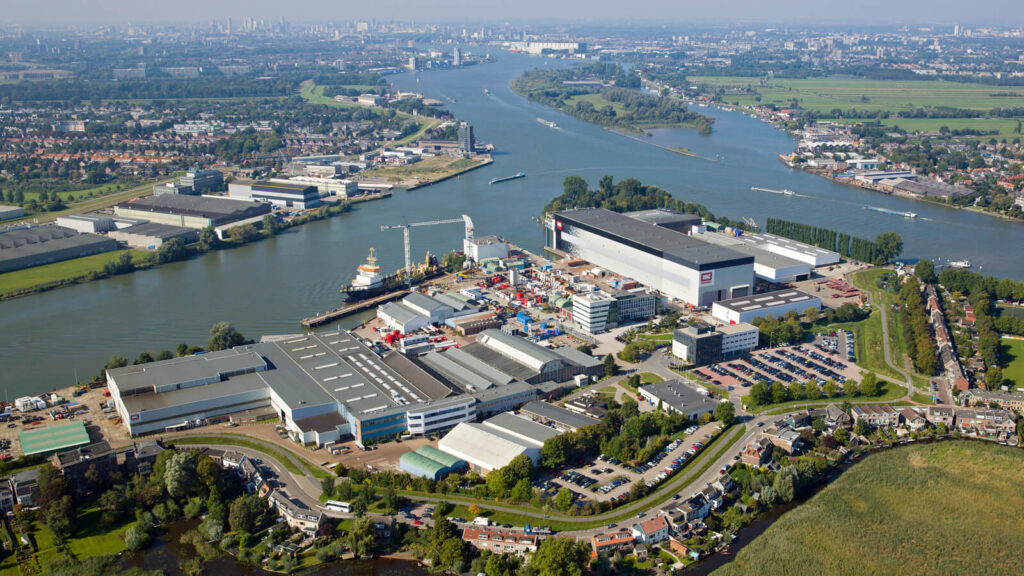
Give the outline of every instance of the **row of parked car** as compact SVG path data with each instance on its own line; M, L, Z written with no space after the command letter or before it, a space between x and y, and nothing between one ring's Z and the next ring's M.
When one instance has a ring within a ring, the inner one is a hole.
M843 384L846 378L833 370L810 359L791 351L779 350L777 353L798 364L808 369L813 371L827 379L831 379Z

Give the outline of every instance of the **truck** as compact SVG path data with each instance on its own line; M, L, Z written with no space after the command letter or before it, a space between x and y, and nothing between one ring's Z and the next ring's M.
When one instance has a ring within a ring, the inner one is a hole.
M485 527L490 525L490 521L487 518L483 517L476 517L473 521L473 525L483 526Z

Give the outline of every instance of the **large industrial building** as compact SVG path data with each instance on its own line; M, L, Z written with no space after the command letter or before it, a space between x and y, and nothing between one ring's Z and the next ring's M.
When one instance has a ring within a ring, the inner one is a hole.
M153 223L146 223L132 226L119 230L110 231L107 236L130 247L153 250L157 249L164 243L174 239L179 239L186 244L197 242L199 238L199 230L192 228Z
M717 320L727 324L750 323L756 318L770 315L780 317L791 311L801 313L811 307L820 310L822 303L820 298L797 290L788 289L758 294L752 296L716 302L712 308L712 316Z
M156 223L198 229L213 227L262 216L271 212L271 206L266 203L239 200L210 196L191 196L174 194L140 198L121 203L115 206L115 213L120 216L144 219Z
M528 418L506 412L494 416L482 423L461 423L439 441L438 447L441 451L468 463L471 469L485 474L508 465L517 456L525 454L536 464L540 461L540 451L546 440L561 434L559 430L533 421Z
M840 260L839 253L768 233L745 233L739 238L751 245L769 252L816 267L837 264Z
M272 407L293 438L304 443L322 444L350 436L362 443L389 438L401 433L426 434L446 430L458 424L513 409L559 389L577 374L597 375L602 367L599 361L570 348L548 349L496 330L488 330L473 344L411 359L392 351L379 355L351 333L340 331L288 337L267 337L262 342L211 353L108 370L106 380L118 411L132 435L172 430L227 419L231 414Z
M638 395L655 407L660 406L665 412L683 414L692 420L696 420L705 414L713 414L719 402L695 390L676 380L669 380L662 382L651 384L638 388Z
M0 205L0 221L19 218L24 216L24 210L19 206Z
M319 190L316 186L305 183L295 182L279 182L260 181L249 183L231 183L228 187L228 196L233 199L266 202L281 207L294 208L302 210L319 206L321 203Z
M616 213L608 210L590 208L555 212L546 223L546 246L582 259L626 277L632 278L666 295L696 306L708 306L719 300L746 296L754 292L754 257L723 246L712 244L676 229L693 230L693 216L662 211L650 216L649 211L628 215Z
M26 225L0 231L0 273L111 251L117 248L117 241L92 234L80 234L74 230L56 225L31 226Z

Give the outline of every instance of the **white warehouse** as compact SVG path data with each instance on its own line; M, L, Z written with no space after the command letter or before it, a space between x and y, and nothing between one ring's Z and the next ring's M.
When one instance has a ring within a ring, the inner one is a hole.
M820 310L822 305L821 298L793 289L786 289L747 297L715 302L712 308L712 316L717 320L726 324L748 323L759 317L765 317L769 315L780 317L791 311L801 313L810 307Z

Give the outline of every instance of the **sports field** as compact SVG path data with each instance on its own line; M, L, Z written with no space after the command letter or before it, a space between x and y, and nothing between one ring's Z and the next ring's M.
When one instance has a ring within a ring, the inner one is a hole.
M1024 387L1024 340L1002 338L1000 344L1000 361L1003 366L1003 375L1006 380L1012 381L1013 387Z

